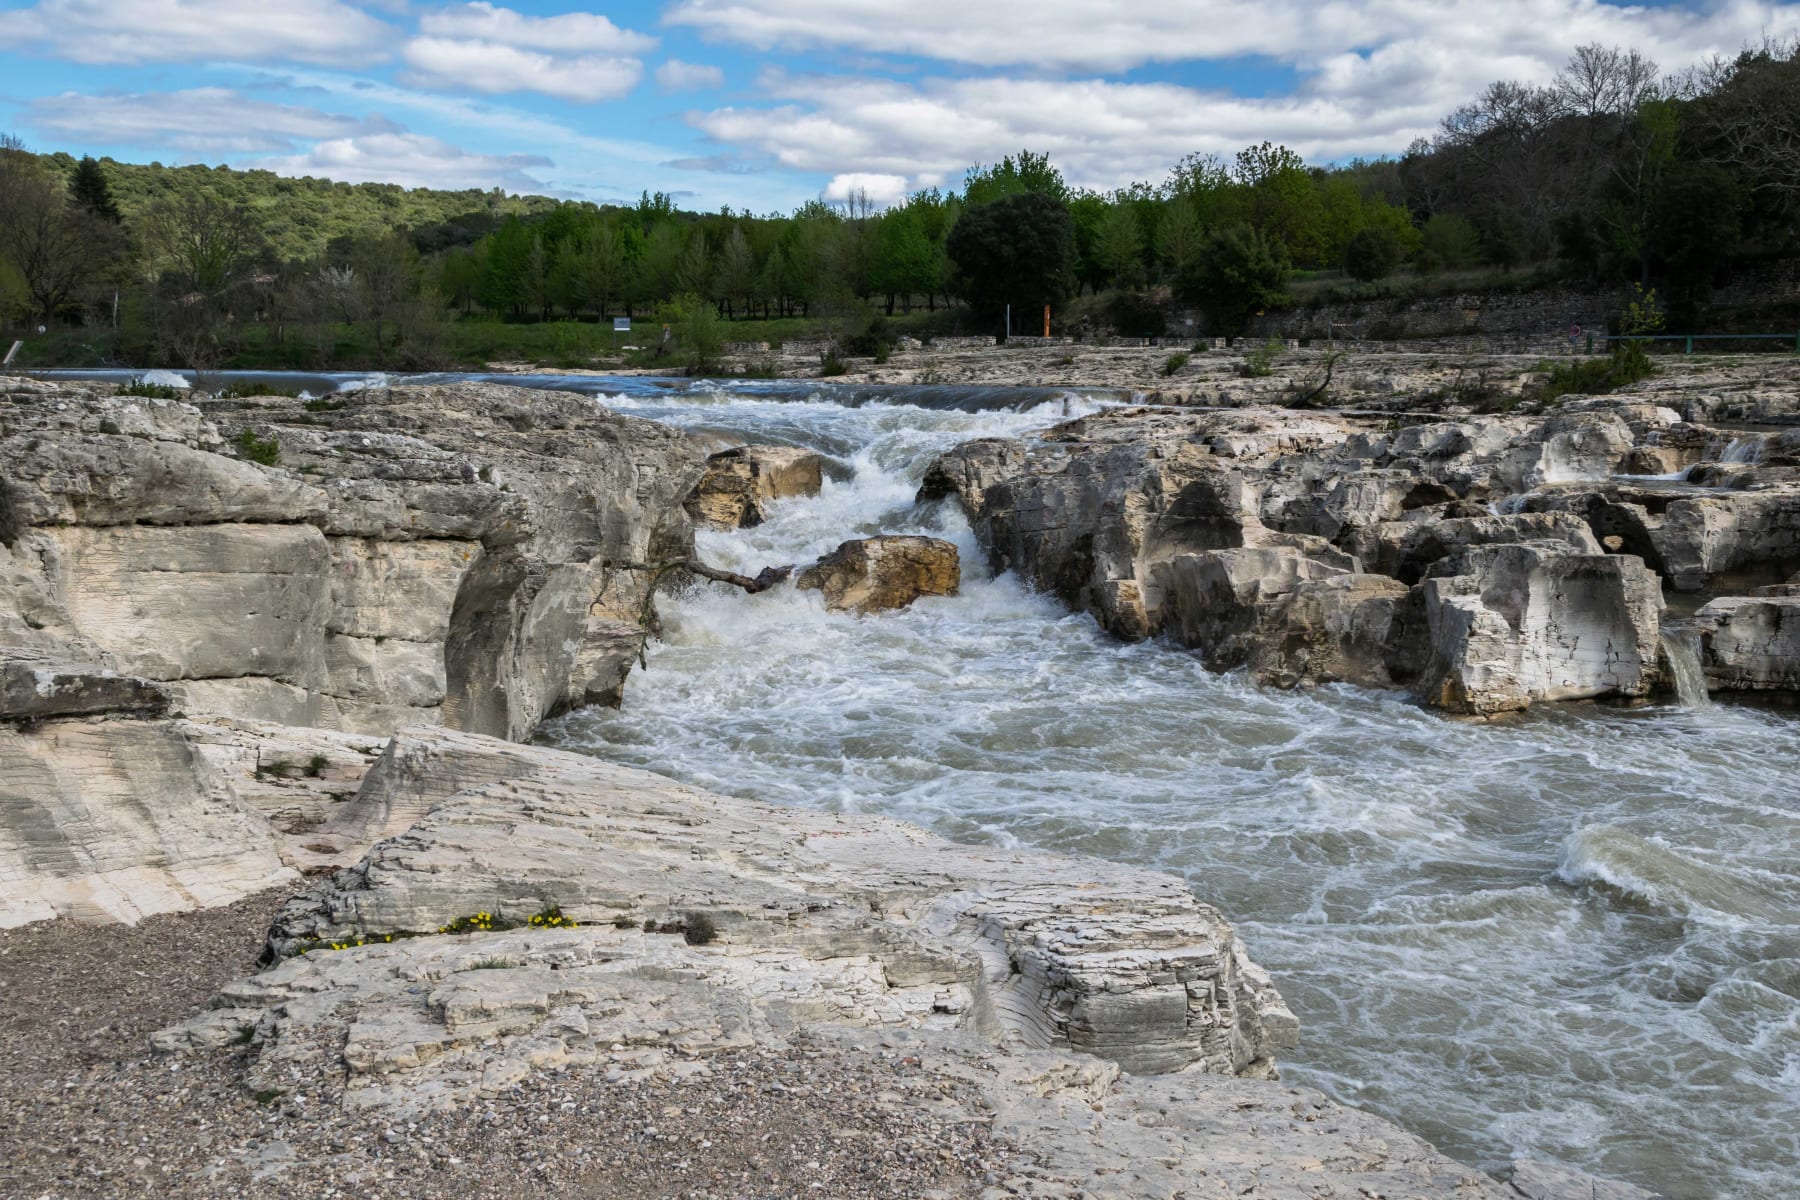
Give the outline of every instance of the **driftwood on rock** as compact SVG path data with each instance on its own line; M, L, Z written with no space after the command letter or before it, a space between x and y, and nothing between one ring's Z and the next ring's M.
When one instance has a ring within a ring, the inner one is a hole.
M607 563L609 567L620 570L653 572L652 592L662 575L670 571L680 569L709 580L738 587L750 594L760 593L786 580L796 568L792 565L765 568L754 577L747 576L713 567L696 559L686 558L655 564L628 562Z

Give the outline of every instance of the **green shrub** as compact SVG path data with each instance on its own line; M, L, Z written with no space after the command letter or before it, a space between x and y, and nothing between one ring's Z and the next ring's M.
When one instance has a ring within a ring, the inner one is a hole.
M832 377L841 376L847 373L847 367L833 350L826 354L822 361L819 373L821 377Z
M1190 362L1190 355L1186 352L1177 352L1168 356L1161 369L1161 374L1166 377L1172 377Z
M348 402L344 400L325 398L311 398L304 401L303 407L310 413L337 411L348 407Z
M684 366L689 375L703 375L716 372L725 335L715 305L697 295L683 295L659 309L659 317L671 329Z
M1106 318L1117 334L1126 337L1159 337L1166 331L1166 315L1163 307L1152 294L1121 289L1112 293L1106 301Z
M1637 341L1624 341L1615 344L1609 357L1583 360L1552 366L1538 396L1547 404L1568 395L1603 395L1657 374L1657 368L1646 352L1644 343Z
M1349 239L1344 252L1344 270L1355 279L1367 283L1384 278L1392 273L1398 265L1401 255L1401 247L1398 236L1390 229L1378 225L1361 229Z
M1241 370L1242 375L1247 378L1262 378L1270 376L1283 347L1278 340L1271 338L1247 352Z
M114 421L110 418L102 418L99 423L98 430L101 434L116 435L121 433L121 427Z
M153 399L170 400L182 399L185 389L146 383L141 379L136 379L120 389L119 395Z
M715 941L718 935L716 925L708 915L703 913L688 913L685 918L682 930L685 942L691 945L704 945Z
M279 463L281 455L279 442L272 434L266 438L260 438L248 427L239 432L235 440L235 444L241 457L247 460L266 466L272 466Z

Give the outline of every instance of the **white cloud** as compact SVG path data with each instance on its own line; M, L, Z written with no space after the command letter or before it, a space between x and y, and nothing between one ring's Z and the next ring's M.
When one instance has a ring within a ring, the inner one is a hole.
M487 155L469 151L426 136L401 131L325 140L303 155L262 159L247 165L291 176L319 176L346 182L396 182L405 186L456 189L502 187L515 192L544 192L544 183L527 173L528 169L553 166L551 160L537 155Z
M724 81L724 74L721 68L713 65L691 63L671 58L660 65L654 73L658 86L665 92L689 91L721 87Z
M309 108L249 100L231 89L207 87L166 93L89 95L70 93L36 99L29 104L29 119L36 128L81 143L123 144L153 147L172 147L198 154L225 153L260 153L292 149L296 140L308 141L383 130L385 122L371 122Z
M850 0L835 3L685 0L670 18L760 44L821 42L983 61L1119 67L1159 58L1219 58L1251 51L1277 55L1298 73L1290 93L1249 97L1169 83L964 74L907 82L846 76L794 77L768 71L759 82L770 103L689 114L690 122L720 144L769 156L788 169L836 177L858 174L905 175L913 188L959 182L966 167L1025 148L1048 153L1074 184L1109 189L1133 180L1160 181L1175 162L1193 151L1229 154L1264 138L1284 143L1316 162L1399 152L1495 78L1548 81L1576 45L1591 41L1635 45L1673 69L1764 35L1800 32L1800 5L1733 0L1702 10L1612 7L1585 0L1525 0L1473 10L1434 0L1381 0L1354 6L1273 0L1251 11L1234 0L1173 0L1156 10L1116 0L1108 6L1049 0L1026 9L1009 1L955 10L943 0L919 0L893 21L888 6ZM1073 24L1089 36L1074 38L1059 6L1088 14ZM908 32L915 23L932 37L921 41Z
M823 190L823 198L829 202L841 203L859 194L866 195L876 208L884 208L904 200L908 191L908 177L901 175L870 173L847 173L834 176Z
M643 65L638 59L591 55L560 57L499 42L456 40L432 37L414 38L403 47L402 56L411 69L409 81L452 90L471 89L491 94L532 91L574 102L593 102L618 98L629 92L642 77Z
M1288 63L1303 63L1397 40L1424 38L1461 49L1460 58L1492 58L1495 46L1523 56L1553 46L1552 61L1585 40L1631 42L1654 53L1680 47L1692 53L1731 49L1769 28L1794 28L1799 7L1767 0L1723 0L1699 8L1617 6L1586 0L1518 0L1482 6L1446 0L1175 0L1152 5L1136 0L918 0L900 6L888 0L679 0L665 20L763 49L827 47L906 55L985 66L1022 66L1037 69L1115 72L1146 64L1263 55Z
M31 7L0 13L0 44L40 49L57 57L90 64L203 59L224 56L247 60L283 59L338 63L375 57L394 29L341 0L284 0L280 3L245 3L240 0L41 0Z
M487 42L568 54L601 53L628 55L642 53L654 47L657 39L619 27L600 14L574 13L549 17L531 17L487 3L469 3L424 14L419 21L420 32L427 36Z
M727 108L691 115L692 123L714 140L767 155L791 170L835 176L863 174L906 177L913 187L960 181L965 168L1025 148L1048 153L1073 184L1106 190L1137 178L1159 182L1178 158L1195 151L1229 154L1246 144L1268 138L1285 143L1313 161L1398 147L1433 128L1441 110L1431 103L1415 103L1377 112L1308 95L1271 100L1245 99L1168 84L1125 84L1097 80L1070 82L1002 78L934 80L913 84L842 77L766 80L783 103L773 108Z

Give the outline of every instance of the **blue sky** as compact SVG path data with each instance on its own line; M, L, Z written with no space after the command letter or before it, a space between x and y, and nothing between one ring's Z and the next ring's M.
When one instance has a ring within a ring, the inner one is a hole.
M1438 0L1081 0L671 0L662 4L414 3L409 0L0 0L0 123L34 147L144 161L225 163L358 181L533 191L599 201L632 200L642 189L668 191L685 207L778 211L861 187L882 203L922 187L958 183L966 167L1024 147L1048 152L1074 183L1106 189L1139 179L1158 181L1187 153L1230 153L1262 138L1285 142L1314 162L1399 152L1496 77L1546 82L1578 43L1638 47L1671 71L1765 38L1800 34L1800 4L1741 0L1628 6L1588 0L1514 0L1479 5Z

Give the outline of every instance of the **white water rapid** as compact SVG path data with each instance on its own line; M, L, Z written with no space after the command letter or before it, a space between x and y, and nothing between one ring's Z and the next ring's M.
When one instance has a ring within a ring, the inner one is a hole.
M823 612L816 596L783 588L753 598L713 587L661 602L668 633L628 685L622 711L579 711L545 729L545 740L731 794L790 804L895 814L956 838L1088 853L1177 872L1230 916L1302 1020L1303 1046L1283 1060L1284 1077L1386 1115L1471 1162L1501 1170L1515 1154L1558 1161L1684 1199L1792 1197L1800 1164L1800 719L1742 707L1557 708L1494 726L1450 722L1395 695L1339 687L1285 694L1208 672L1168 644L1121 645L1009 577L991 578L954 503L914 508L913 489L932 453L965 439L1037 428L1093 402L1074 398L1033 412L959 412L897 404L839 407L829 397L782 401L721 387L684 394L635 387L605 403L706 434L719 445L766 441L817 447L833 458L836 476L817 499L784 502L761 528L700 538L705 559L743 569L807 560L845 539L873 532L932 532L962 545L963 594L866 620Z

